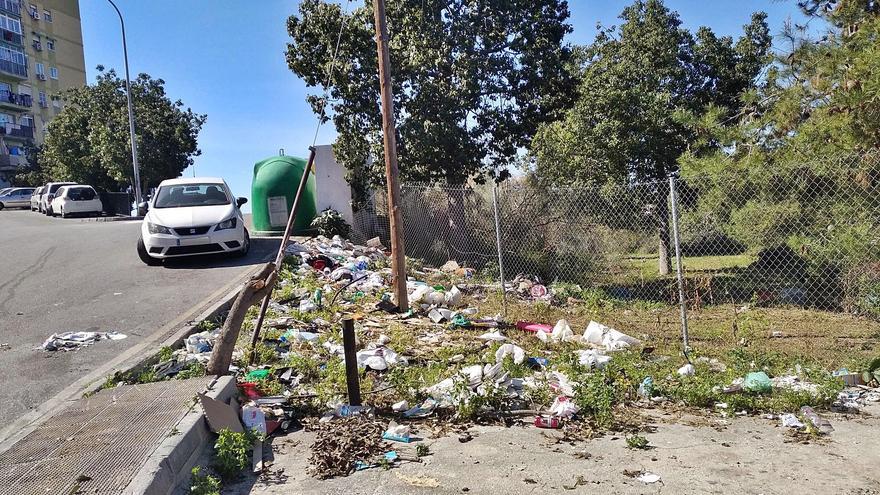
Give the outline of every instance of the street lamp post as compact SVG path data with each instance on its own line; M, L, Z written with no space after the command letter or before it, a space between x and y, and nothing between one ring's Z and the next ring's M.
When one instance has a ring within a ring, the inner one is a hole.
M121 27L125 69L127 101L129 120L131 148L135 186L134 188L136 205L138 210L138 214L142 214L140 205L142 201L138 156L135 132L135 124L132 100L126 39L124 21L121 12L112 0L108 0L115 10L119 17Z

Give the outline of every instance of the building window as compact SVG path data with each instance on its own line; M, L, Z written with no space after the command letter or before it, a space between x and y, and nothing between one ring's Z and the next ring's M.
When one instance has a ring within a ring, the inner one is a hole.
M34 37L32 43L32 45L35 51L42 51L42 45L41 41L38 37Z
M35 63L35 72L39 77L40 75L45 76L45 67L43 63Z
M53 51L55 51L55 40L53 39L47 39L46 42L48 50Z
M52 96L52 103L54 108L59 109L61 108L61 102L59 97L57 96Z
M30 115L22 115L20 119L20 125L22 126L33 127L34 123L34 118Z
M7 47L0 45L0 60L4 60L13 62L22 65L26 65L26 58L23 52L16 50L11 49Z
M0 15L0 28L21 35L22 31L21 24L19 20L5 15Z
M39 19L39 12L37 6L34 4L29 4L29 15L34 19Z
M47 22L51 23L52 21L52 14L50 10L44 10L44 20Z
M40 107L45 108L49 107L48 106L47 97L46 93L41 91L40 93L39 91L38 99Z
M57 80L58 78L58 69L55 67L50 67L50 77L53 79Z

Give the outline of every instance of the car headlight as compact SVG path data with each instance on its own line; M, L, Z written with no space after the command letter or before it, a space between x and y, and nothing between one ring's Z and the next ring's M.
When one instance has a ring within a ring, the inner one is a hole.
M237 217L233 217L229 219L220 223L216 225L215 231L230 229L236 228L237 224Z
M172 234L171 230L164 226L147 222L148 230L151 234Z

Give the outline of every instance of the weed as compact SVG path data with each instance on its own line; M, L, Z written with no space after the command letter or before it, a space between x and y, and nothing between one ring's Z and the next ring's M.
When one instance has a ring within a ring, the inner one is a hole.
M192 479L189 493L193 495L220 495L221 485L220 480L208 474L201 474L202 466L197 466L192 469Z
M159 361L162 362L167 361L171 359L174 351L170 346L163 346L160 350L158 356Z
M206 370L205 366L201 363L197 361L192 361L185 366L176 376L176 378L181 379L185 379L204 376L206 375Z
M258 342L255 348L248 345L244 350L242 362L247 363L253 362L253 364L258 366L264 364L273 364L277 359L277 353L275 347L266 344L262 342ZM255 359L250 359L253 353Z
M294 373L300 375L303 382L308 383L317 380L320 376L320 370L321 362L314 358L300 355L292 355L289 360L288 366L292 368Z
M196 329L198 332L213 331L219 327L217 322L205 319L201 321L196 325Z
M416 453L417 457L424 457L428 455L430 455L430 450L428 446L424 444L420 444L416 445Z
M650 447L648 439L642 436L638 435L627 436L626 439L627 447L631 449L645 450Z
M242 470L249 466L250 462L249 454L255 439L254 434L250 432L240 433L234 432L228 429L224 429L220 431L219 436L215 445L215 469L220 476L226 480L234 479Z

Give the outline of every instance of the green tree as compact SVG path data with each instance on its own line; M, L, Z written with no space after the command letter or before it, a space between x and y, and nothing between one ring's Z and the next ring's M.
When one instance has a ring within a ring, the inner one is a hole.
M668 187L663 180L678 167L677 161L697 136L687 121L688 116L699 115L708 107L722 110L722 114L736 114L741 110L743 93L751 88L762 67L766 64L771 41L764 13L755 13L742 38L735 43L731 37L718 38L709 28L700 28L695 36L682 27L677 13L670 11L661 0L639 0L622 10L620 27L601 30L592 44L584 48L581 58L579 98L561 120L542 126L532 144L538 177L546 182L596 184L608 182L626 183L656 180L654 212L659 236L659 266L661 274L669 273Z
M395 110L397 124L400 171L403 179L458 184L496 170L502 179L522 148L527 145L540 123L555 119L570 100L574 83L567 68L572 52L562 39L570 30L568 5L564 0L389 0L387 7ZM311 87L323 86L342 22L344 24L337 63L328 87L328 110L338 134L334 149L337 160L349 169L349 178L357 190L384 184L384 166L377 58L371 0L345 15L336 1L304 0L299 4L299 13L288 19L288 30L292 39L286 51L290 69ZM308 100L316 114L321 114L323 95L311 95Z
M118 190L134 183L125 88L125 83L113 70L105 71L100 67L96 84L67 90L62 96L66 106L49 124L46 139L37 159L44 173L56 180L70 180L88 184L107 190ZM135 117L140 173L143 188L155 187L163 179L177 177L200 153L196 140L207 116L194 113L179 100L173 101L166 95L163 81L142 73L132 83L132 95Z
M734 126L720 125L726 118L719 114L708 115L694 127L694 132L721 145L712 154L686 153L680 158L681 167L696 200L684 214L685 224L702 218L707 225L699 227L702 231L712 230L738 241L754 252L794 252L798 258L785 261L790 265L800 263L812 272L814 287L820 283L843 284L869 272L880 255L875 233L880 229L880 203L877 199L880 164L880 80L880 5L876 2L860 0L812 0L799 3L805 12L827 28L820 39L812 39L804 26L788 25L777 45L787 48L770 66L763 84L755 90L737 116ZM854 287L846 295L856 307L876 298L876 293L863 292L863 287ZM828 306L839 305L831 289L832 300L821 303ZM781 270L794 271L780 261Z

